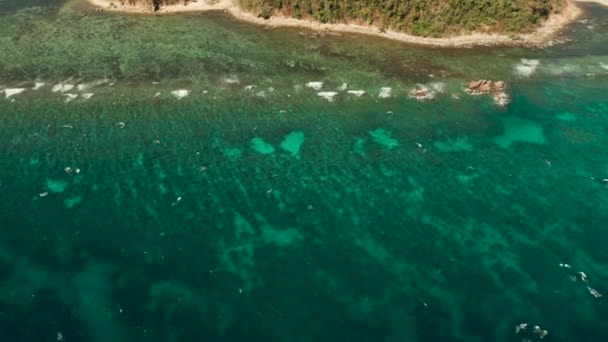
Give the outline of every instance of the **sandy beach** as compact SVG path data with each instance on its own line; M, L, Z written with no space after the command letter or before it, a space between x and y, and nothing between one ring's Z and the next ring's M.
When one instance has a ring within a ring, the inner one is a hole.
M260 18L252 13L244 11L233 4L232 0L220 0L216 2L201 0L187 4L165 6L158 12L153 12L152 6L138 6L120 5L112 0L86 0L93 6L109 11L149 14L165 14L183 12L199 12L219 10L227 11L236 18L248 22L271 27L300 27L318 31L352 33L370 35L399 41L414 44L443 47L459 47L509 45L518 45L539 46L550 45L552 41L565 26L575 21L583 12L576 3L596 3L608 7L608 0L571 0L559 13L551 15L541 26L532 33L514 36L510 35L476 33L452 37L436 38L419 37L400 32L389 30L381 33L378 27L352 24L323 24L311 21L286 17L274 16L269 19Z

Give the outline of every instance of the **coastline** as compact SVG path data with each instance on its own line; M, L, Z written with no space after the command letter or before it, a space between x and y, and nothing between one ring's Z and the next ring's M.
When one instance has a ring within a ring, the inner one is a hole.
M594 3L604 6L608 6L608 0L568 0L564 8L558 13L552 15L538 28L533 33L515 35L475 33L468 35L438 38L432 38L416 36L401 32L389 30L381 33L378 27L342 23L332 24L324 24L316 22L286 17L273 16L269 19L258 18L255 14L244 11L233 4L232 0L220 0L216 3L210 4L205 0L201 0L185 5L172 5L163 7L159 12L154 12L151 7L123 5L111 6L115 1L109 0L87 0L90 5L107 11L146 14L165 14L185 12L199 12L223 10L229 13L237 19L251 23L275 28L280 27L292 27L305 28L317 31L363 34L419 45L441 47L505 46L509 45L532 46L540 47L552 44L552 40L564 27L573 22L581 16L582 11L577 3Z

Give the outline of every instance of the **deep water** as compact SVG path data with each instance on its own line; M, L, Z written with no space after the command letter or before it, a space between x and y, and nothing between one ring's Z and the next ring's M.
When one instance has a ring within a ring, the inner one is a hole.
M608 166L608 11L589 5L588 20L572 25L565 35L571 41L545 49L504 48L432 49L358 36L317 35L308 31L263 28L240 23L220 13L152 17L98 14L81 3L0 1L0 89L27 88L11 98L0 93L0 332L2 341L504 341L542 340L532 332L534 324L549 332L543 341L605 341L608 334ZM505 109L494 105L491 96L469 96L462 90L464 82L478 78L507 80L511 102ZM443 90L432 100L421 102L407 96L417 82ZM339 93L329 102L305 84L324 81L321 91ZM380 98L381 87L392 87L391 98ZM181 89L191 91L181 100L170 92ZM516 335L514 327L527 322L528 328ZM365 90L361 98L345 90Z

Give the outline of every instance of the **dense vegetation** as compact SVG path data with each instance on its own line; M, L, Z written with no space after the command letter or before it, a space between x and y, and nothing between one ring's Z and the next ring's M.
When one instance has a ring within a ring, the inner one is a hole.
M382 29L392 29L422 36L433 36L474 31L491 32L525 32L536 26L551 13L559 10L565 1L561 0L237 0L241 6L266 18L276 14L281 14L298 18L313 19L324 23L353 22L374 25Z
M390 29L422 36L441 36L471 32L490 32L513 33L528 32L538 25L552 13L559 11L567 0L233 0L242 8L267 19L274 15L278 15L318 21L324 23L352 23L373 25L382 30ZM122 0L132 4L137 3L148 2L157 9L165 5L195 1L193 0ZM206 0L210 2L219 0Z

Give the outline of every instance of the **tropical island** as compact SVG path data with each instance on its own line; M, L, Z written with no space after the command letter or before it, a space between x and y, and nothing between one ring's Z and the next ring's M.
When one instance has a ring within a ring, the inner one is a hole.
M225 10L242 20L275 27L282 26L306 27L310 29L370 34L417 44L444 46L499 45L529 45L540 46L550 44L561 28L577 19L582 13L576 2L594 2L606 5L606 0L504 0L500 1L392 0L353 1L339 0L117 0L88 0L102 10L148 13L169 13L191 11Z

